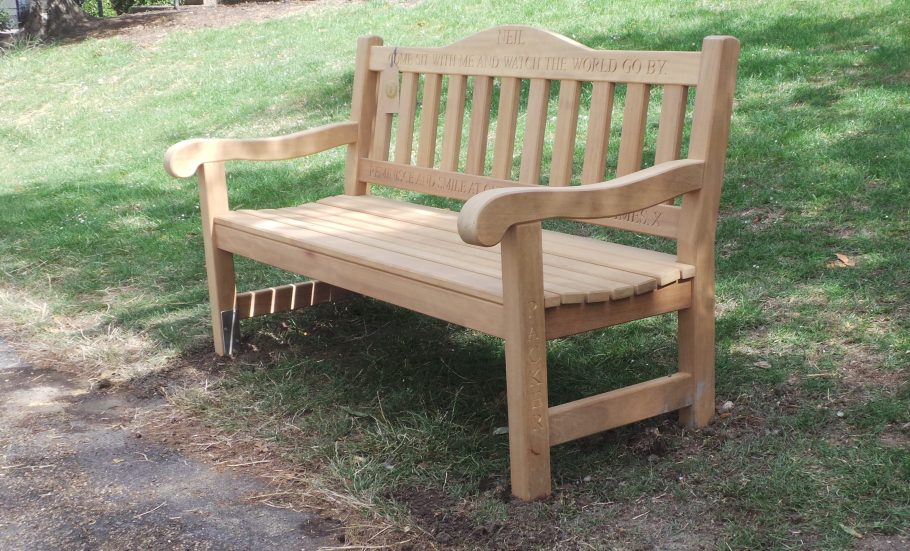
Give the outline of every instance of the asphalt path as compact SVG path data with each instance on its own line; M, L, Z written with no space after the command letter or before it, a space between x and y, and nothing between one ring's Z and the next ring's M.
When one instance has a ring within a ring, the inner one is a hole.
M213 468L139 436L128 428L137 411L158 405L155 401L138 399L123 392L89 390L88 384L71 373L26 365L0 340L0 549L7 550L168 550L175 549L198 550L312 550L337 545L331 526L318 516L271 507L249 498L271 491L266 483Z

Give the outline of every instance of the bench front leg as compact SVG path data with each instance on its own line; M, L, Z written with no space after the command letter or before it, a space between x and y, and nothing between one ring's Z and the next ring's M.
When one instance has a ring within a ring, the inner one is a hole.
M232 355L236 350L239 339L239 321L234 308L236 290L233 255L216 247L213 240L214 218L228 212L228 198L224 162L212 162L200 165L197 170L200 198L200 208L207 278L210 298L211 316L215 350L218 355Z
M505 344L510 460L512 494L521 499L530 500L547 496L551 490L549 423L548 414L546 349L543 286L541 226L539 222L511 226L506 232L502 241L502 256Z

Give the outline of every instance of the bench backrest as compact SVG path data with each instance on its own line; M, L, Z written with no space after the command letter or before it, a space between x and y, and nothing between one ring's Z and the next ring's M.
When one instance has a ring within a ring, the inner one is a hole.
M699 235L713 239L727 139L739 43L731 37L706 37L702 52L597 51L559 35L530 27L506 26L487 30L445 47L429 48L383 46L380 37L364 37L358 44L352 119L361 123L358 142L349 149L346 194L365 194L369 185L384 185L463 200L493 187L548 184L554 186L595 183L637 171L644 166L681 158L684 134L689 133L687 158L706 160L704 188L683 198L679 204L662 204L620 217L585 221L675 239ZM690 89L695 87L694 110L690 109ZM613 123L621 111L621 124Z

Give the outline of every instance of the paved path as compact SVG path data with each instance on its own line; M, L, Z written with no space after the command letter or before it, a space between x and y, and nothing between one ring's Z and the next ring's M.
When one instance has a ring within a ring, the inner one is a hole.
M137 438L125 429L138 406L149 407L156 404L115 393L88 392L87 384L68 373L31 367L21 362L9 347L0 340L0 547L3 551L52 549L135 550L250 550L307 550L338 544L321 518L249 502L249 497L270 492L267 485L218 471L169 449Z

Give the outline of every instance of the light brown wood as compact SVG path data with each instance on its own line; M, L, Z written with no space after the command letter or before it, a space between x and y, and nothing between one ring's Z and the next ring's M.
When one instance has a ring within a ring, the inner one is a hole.
M692 265L677 262L674 255L585 238L551 231L544 231L544 249L547 254L578 259L590 263L596 263L644 275L656 279L661 286L683 279L694 277L695 270ZM359 197L335 196L320 200L319 204L325 204L428 226L449 232L457 232L457 216L450 211L414 204L403 204L397 201L376 197Z
M467 199L477 194L490 189L510 188L520 185L515 182L496 178L415 166L407 166L382 161L362 160L360 167L360 178L370 183L458 199Z
M637 272L642 262L619 255L607 255L604 246L587 249L566 243L555 246L547 240L554 232L544 232L544 251L545 283L555 276L587 282L601 290L610 289L610 299L617 299L654 290L659 282L664 285L680 279L680 271L665 279L663 270L657 277ZM343 209L322 203L315 203L282 210L290 216L301 216L311 220L328 220L337 225L350 227L350 231L378 232L383 239L406 242L414 246L425 246L435 251L442 250L487 264L500 265L499 247L477 247L465 244L455 232L454 217L448 229L420 225L396 219ZM589 286L587 302L597 302L591 295L599 292ZM601 256L608 257L607 261L615 266L606 266L599 263ZM592 275L597 281L590 281ZM626 291L631 286L631 293Z
M546 312L546 329L547 339L559 338L652 316L669 313L690 307L692 303L692 280L684 280L644 294L638 295L619 301L579 305L566 305L550 309Z
M372 47L379 46L383 43L381 38L377 36L366 36L358 39L354 72L354 76L351 120L357 124L358 137L356 142L348 146L344 185L345 193L349 195L363 195L367 192L365 183L357 180L359 160L369 154L371 147L372 127L377 109L376 100L377 96L378 74L369 69L370 55Z
M604 183L571 188L556 189L540 187L536 188L509 188L490 190L481 195L474 197L465 204L459 216L458 225L459 233L466 242L478 245L493 245L499 241L507 228L515 224L552 218L596 218L633 212L701 187L702 164L692 160L682 160L668 163Z
M288 224L304 227L377 247L449 265L456 269L500 277L501 259L498 251L470 246L459 240L453 232L443 232L430 228L374 216L355 216L359 213L337 214L339 210L325 205L311 205L294 208L254 211L250 213L276 217ZM545 291L559 295L561 304L616 300L656 289L656 281L647 277L569 258L545 255L544 270Z
M739 43L733 37L706 37L703 42L703 61L700 70L689 148L689 158L705 160L704 187L697 192L684 195L682 203L682 216L678 240L678 255L681 260L695 265L701 276L694 280L692 308L680 311L678 325L679 371L693 375L693 405L680 411L680 421L690 426L705 426L714 414L715 340L714 309L714 241L735 85Z
M229 209L224 162L209 162L200 166L197 170L200 200L200 214L202 225L206 270L210 302L211 317L215 350L219 356L232 353L230 343L225 343L221 312L233 309L236 292L233 255L218 248L214 241L214 221L216 217L228 213Z
M388 113L376 112L375 131L372 140L372 151L369 156L374 159L385 160L389 158L390 151L392 122L393 114Z
M462 75L451 75L448 80L447 98L443 136L442 152L440 168L447 171L457 171L460 157L462 128L464 117L464 109L466 89L466 77Z
M501 83L499 107L498 109L493 156L492 173L493 177L510 180L513 161L516 129L520 95L520 80L513 78L504 78Z
M221 321L285 311L360 293L505 339L512 493L525 500L550 493L549 446L673 410L691 427L710 421L714 399L714 243L739 44L731 37L707 37L702 52L597 52L556 34L512 25L487 30L447 47L386 49L377 36L358 41L351 122L272 139L187 141L168 150L165 168L174 175L199 174L202 222L216 353L231 353ZM679 373L550 408L547 403L546 340L678 311ZM348 143L344 194L291 208L229 211L223 161L231 159L283 159L309 154ZM677 255L669 254L541 229L541 219L566 218L677 239ZM318 280L238 294L234 288L234 253ZM388 161L393 119L378 108L377 71L395 65L403 72L394 161ZM384 185L468 201L460 213L366 195L368 185ZM616 179L604 181L615 83L627 85ZM653 168L641 169L651 85L664 85ZM583 82L593 82L580 180L585 186L565 187L573 179L580 90ZM539 187L548 124L549 80L561 80L549 188ZM687 159L679 160L689 86L697 88ZM502 82L493 151L487 151L494 77ZM523 116L525 131L518 181L512 181L516 127ZM473 93L464 167L460 173L465 101L469 80ZM415 165L411 166L420 77L425 80ZM448 86L441 150L436 149L442 79ZM520 79L529 79L528 107L521 114ZM487 157L492 157L492 177L484 176ZM661 202L681 195L680 207Z
M237 294L234 308L239 319L244 319L281 312L291 311L319 304L336 301L351 295L350 291L319 281L307 281L299 283L245 292Z
M436 149L441 89L441 74L428 74L424 76L423 98L420 119L420 130L416 165L420 167L432 167L435 163Z
M255 139L195 139L183 141L170 147L165 154L165 169L171 176L184 178L193 175L202 164L236 160L253 160L264 161L289 159L313 154L356 141L358 133L357 123L348 122L332 124L284 136Z
M568 186L572 177L580 93L581 88L579 81L561 81L560 88L556 127L554 138L551 165L550 186Z
M665 203L614 217L604 218L585 219L584 222L592 224L626 230L673 239L677 239L679 222L681 211L679 207Z
M289 271L331 282L341 287L422 313L438 317L460 325L502 338L502 305L435 286L423 280L404 278L380 269L376 269L299 248L293 245L267 239L245 232L225 227L218 232L217 239L219 248Z
M549 408L550 445L555 445L645 419L677 410L693 403L690 389L692 382L690 374L678 373L669 376L651 380L594 396Z
M685 121L686 107L688 95L688 87L675 85L664 86L655 155L655 164L679 159L683 129Z
M695 85L700 58L699 52L609 51L593 50L558 34L529 27L505 26L485 30L453 44L439 48L389 47L374 48L370 66L375 72L388 66L394 52L398 67L403 71L525 78L544 78L552 80L572 80Z
M403 73L401 85L400 107L396 132L395 162L401 164L410 164L413 146L415 122L418 81L418 75L414 73Z
M611 127L614 92L615 87L613 83L598 82L593 84L592 95L588 120L585 154L581 177L581 184L590 184L600 182L604 180L606 161Z
M490 121L490 111L492 99L493 78L486 76L478 76L473 78L473 94L468 144L467 147L465 172L469 174L482 175L484 172Z
M626 93L620 145L617 162L616 176L621 177L639 170L641 166L643 153L642 149L646 130L649 96L650 88L645 84L629 84Z
M542 154L545 138L550 89L549 81L544 79L532 79L530 83L523 148L519 174L519 182L536 185L540 184Z
M550 471L550 452L547 391L547 364L544 319L541 237L541 228L539 222L510 227L503 240L502 268L504 287L503 315L504 319L510 461L512 493L521 499L530 500L546 496L551 492Z

